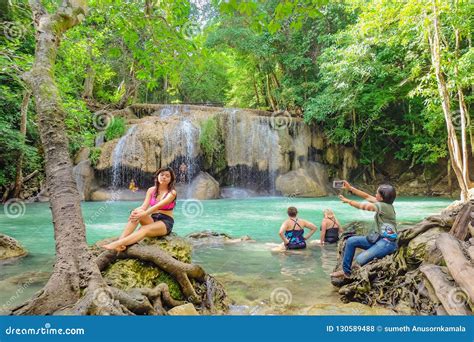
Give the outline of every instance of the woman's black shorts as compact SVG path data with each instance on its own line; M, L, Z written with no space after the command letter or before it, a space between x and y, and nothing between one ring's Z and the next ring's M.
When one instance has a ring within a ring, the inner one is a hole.
M167 215L160 213L155 213L157 214L152 214L151 216L154 222L161 221L165 224L167 232L167 234L170 234L172 230L174 223L174 219L171 217Z

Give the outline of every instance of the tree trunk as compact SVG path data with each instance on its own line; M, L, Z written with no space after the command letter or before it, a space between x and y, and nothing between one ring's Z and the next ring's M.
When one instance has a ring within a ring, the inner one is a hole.
M24 139L26 135L26 131L27 117L28 107L31 95L31 91L25 89L21 106L21 116L20 133ZM13 196L14 198L18 198L19 194L21 190L22 180L22 171L23 155L23 151L21 150L18 158L16 170L16 175Z
M273 97L271 93L270 79L268 74L267 73L266 78L267 96L270 103L273 111L278 111L278 108L276 102Z
M75 314L106 314L163 313L162 302L171 306L179 303L170 300L169 290L160 283L155 289L132 293L109 287L102 277L99 266L103 267L115 257L115 252L104 252L106 257L102 257L97 260L90 251L86 242L85 227L82 215L79 196L72 170L72 163L68 150L68 141L64 122L66 117L54 77L54 66L61 37L67 30L76 25L83 19L86 12L86 0L64 0L55 14L49 14L39 0L30 0L36 32L36 47L34 64L29 72L25 73L24 78L31 90L35 101L40 136L45 155L46 186L50 199L54 229L56 256L53 272L45 287L30 300L12 310L12 314L20 315ZM207 283L206 273L198 266L180 263L159 249L155 251L145 248L131 246L126 254L156 263L163 269L170 271L177 279L188 299L197 303L202 302L202 296L198 296L192 285L191 280L199 280L203 283Z
M459 111L461 127L461 140L462 162L462 175L466 182L468 188L472 188L472 183L469 176L469 168L468 164L469 160L467 142L467 132L466 128L467 124L467 118L469 115L465 102L463 91L461 87L458 82L456 82L458 98L459 106ZM459 29L455 29L455 36L456 44L455 53L456 59L454 67L454 71L456 79L458 78L458 69L457 62L459 53L460 43L460 38Z
M93 261L86 242L85 227L82 216L79 196L72 170L72 164L68 150L68 142L64 123L66 115L62 106L53 72L58 48L63 33L80 22L84 18L86 10L86 1L64 1L55 14L49 14L39 0L30 0L36 34L36 47L34 64L29 72L25 73L24 78L32 91L35 102L41 141L44 148L45 160L46 183L50 199L54 227L56 258L52 275L43 289L32 300L14 309L13 314L51 314L60 308L76 302L79 298L83 289L92 284L96 286L105 285L97 266Z
M448 148L453 169L456 175L457 180L461 189L461 199L465 202L468 198L469 181L464 177L462 156L463 154L460 148L455 129L452 119L449 93L441 65L441 56L440 52L441 48L440 43L440 33L437 0L433 0L433 21L433 32L429 32L428 36L430 47L432 64L435 70L439 94L441 99L443 111L447 127L448 139Z
M253 77L253 83L256 100L256 103L258 109L260 106L260 100L258 92L258 88L256 82L254 74Z
M124 80L123 82L124 88L125 86L125 91L118 104L118 108L121 109L125 108L128 104L129 99L131 98L135 98L136 95L140 84L138 80L135 77L135 73L133 64L132 64L129 75L129 82L128 82Z

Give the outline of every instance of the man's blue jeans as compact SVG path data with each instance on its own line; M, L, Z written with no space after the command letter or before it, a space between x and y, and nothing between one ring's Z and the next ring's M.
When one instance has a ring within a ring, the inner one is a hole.
M388 240L383 238L378 241L374 244L370 243L365 236L353 236L348 238L345 247L343 257L343 271L347 274L351 274L351 268L356 248L360 248L365 250L356 257L356 262L361 266L376 258L380 259L385 256L394 252L397 248L397 243Z

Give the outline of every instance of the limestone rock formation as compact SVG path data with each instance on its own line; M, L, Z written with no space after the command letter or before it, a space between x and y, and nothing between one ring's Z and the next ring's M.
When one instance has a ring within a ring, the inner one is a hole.
M73 168L73 174L74 174L78 190L82 200L91 200L91 195L94 185L95 176L94 175L94 169L92 168L90 160L86 159L81 161L75 166Z
M190 198L192 198L200 200L215 199L220 197L220 190L219 183L210 175L206 172L200 172L196 178L193 181L190 186Z
M276 181L276 189L281 192L284 196L301 197L319 197L328 195L327 187L328 181L327 173L323 165L319 163L308 163L307 167L298 169L279 176Z
M134 116L127 115L127 132L121 138L105 142L101 147L101 153L96 168L101 177L104 187L124 188L133 179L143 187L149 184L153 173L162 166L172 166L177 172L180 165L186 164L188 183L197 177L190 191L200 199L219 197L217 190L219 185L239 186L267 192L274 188L275 180L278 175L305 168L306 178L320 175L320 171L314 172L314 161L321 160L324 141L317 128L306 125L301 118L289 116L278 117L268 112L242 109L216 108L181 105L134 105L127 108ZM224 169L218 168L219 175L212 173L212 177L218 179L220 184L213 182L210 176L202 173L216 171L209 163L204 164L204 152L201 145L202 125L209 120L215 120L219 141L207 141L211 145L222 146L220 157L225 164ZM313 194L320 196L326 194L320 187L322 179L315 179Z
M11 259L23 257L27 255L28 253L20 244L18 241L13 238L3 234L0 234L0 261L11 260Z

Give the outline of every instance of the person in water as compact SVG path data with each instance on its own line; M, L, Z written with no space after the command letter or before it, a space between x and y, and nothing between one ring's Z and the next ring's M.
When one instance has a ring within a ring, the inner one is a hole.
M138 191L138 188L135 183L134 179L133 178L130 182L129 187L129 191L130 189L133 193L134 192Z
M348 199L341 195L339 196L342 201L358 209L376 212L374 216L375 222L375 233L368 236L352 236L347 239L343 255L343 269L331 274L332 277L349 277L351 273L352 263L356 248L360 248L365 250L356 257L356 266L362 266L376 258L381 258L396 251L397 247L396 214L393 205L396 196L396 192L393 186L386 184L380 185L377 190L374 197L352 186L345 180L343 188L348 190L354 194L370 202L371 203L360 203L356 201Z
M286 249L299 249L306 248L306 241L316 232L317 228L314 224L306 220L301 219L297 217L297 208L293 207L289 207L287 211L288 219L283 222L280 228L279 234L283 242ZM304 237L304 228L309 228L311 231Z
M165 167L158 170L155 174L155 185L147 190L146 196L142 205L132 211L127 224L123 232L118 240L103 246L104 248L112 250L121 251L125 250L127 246L135 243L146 237L157 237L170 234L174 225L173 210L176 204L177 193L175 189L175 174L171 168ZM138 231L134 231L140 222L141 227Z
M321 235L320 239L321 241L321 245L328 243L330 244L338 242L339 238L339 234L343 233L343 230L339 222L335 216L333 211L330 209L325 209L323 213L324 213L324 217L321 224Z

